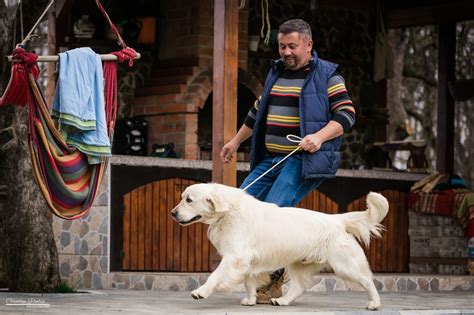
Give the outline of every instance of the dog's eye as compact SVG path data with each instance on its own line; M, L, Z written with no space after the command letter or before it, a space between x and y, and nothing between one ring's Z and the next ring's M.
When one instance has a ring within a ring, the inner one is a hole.
M187 196L186 201L187 203L191 203L192 201L192 199L188 197Z

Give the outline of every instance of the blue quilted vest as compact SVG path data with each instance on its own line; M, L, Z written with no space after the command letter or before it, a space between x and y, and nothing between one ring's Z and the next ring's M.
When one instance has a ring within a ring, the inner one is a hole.
M300 131L302 137L316 132L323 128L332 118L328 97L328 81L338 68L338 65L318 58L317 54L314 50L310 64L310 72L307 76L304 83L299 101L300 125ZM278 78L284 66L281 60L272 61L272 67L268 73L257 113L255 124L253 128L251 155L251 170L264 159L266 154L265 140L266 122L269 95L272 87ZM342 137L338 137L324 143L319 151L312 153L304 151L302 154L302 176L306 179L321 177L334 177L339 165L340 159L340 154L339 149Z

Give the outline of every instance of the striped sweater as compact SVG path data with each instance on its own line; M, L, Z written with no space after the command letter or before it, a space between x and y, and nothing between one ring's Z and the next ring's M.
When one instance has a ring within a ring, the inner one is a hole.
M286 139L286 134L292 134L300 136L299 99L302 87L306 76L309 72L309 67L295 71L289 70L284 70L273 86L270 92L266 122L266 131L265 142L267 151L278 154L285 154L290 152L296 148L297 144L290 142ZM355 124L355 111L345 86L344 80L340 74L336 74L330 78L328 85L328 95L331 111L333 115L332 120L339 122L343 127L344 131L348 130ZM258 99L250 110L244 122L249 128L253 128L259 104Z

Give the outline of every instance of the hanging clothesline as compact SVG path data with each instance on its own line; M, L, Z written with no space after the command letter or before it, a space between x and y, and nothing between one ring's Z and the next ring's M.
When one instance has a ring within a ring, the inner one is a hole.
M56 62L60 59L58 55L45 55L43 56L38 56L37 62ZM100 55L99 55L102 61L114 61L119 60L117 56L113 54L102 54ZM140 53L137 52L135 57L132 59L140 59L141 57ZM7 58L9 62L13 62L13 56L9 55Z

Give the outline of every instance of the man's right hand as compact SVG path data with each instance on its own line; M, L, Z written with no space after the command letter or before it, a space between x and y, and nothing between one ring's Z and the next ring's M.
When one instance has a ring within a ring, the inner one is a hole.
M225 163L228 163L233 160L234 154L237 150L239 146L239 145L235 143L231 140L223 147L220 153L220 156L224 164Z
M237 133L229 142L225 144L220 153L221 160L225 163L228 163L233 160L234 154L237 150L242 142L249 138L252 134L252 129L243 124Z

